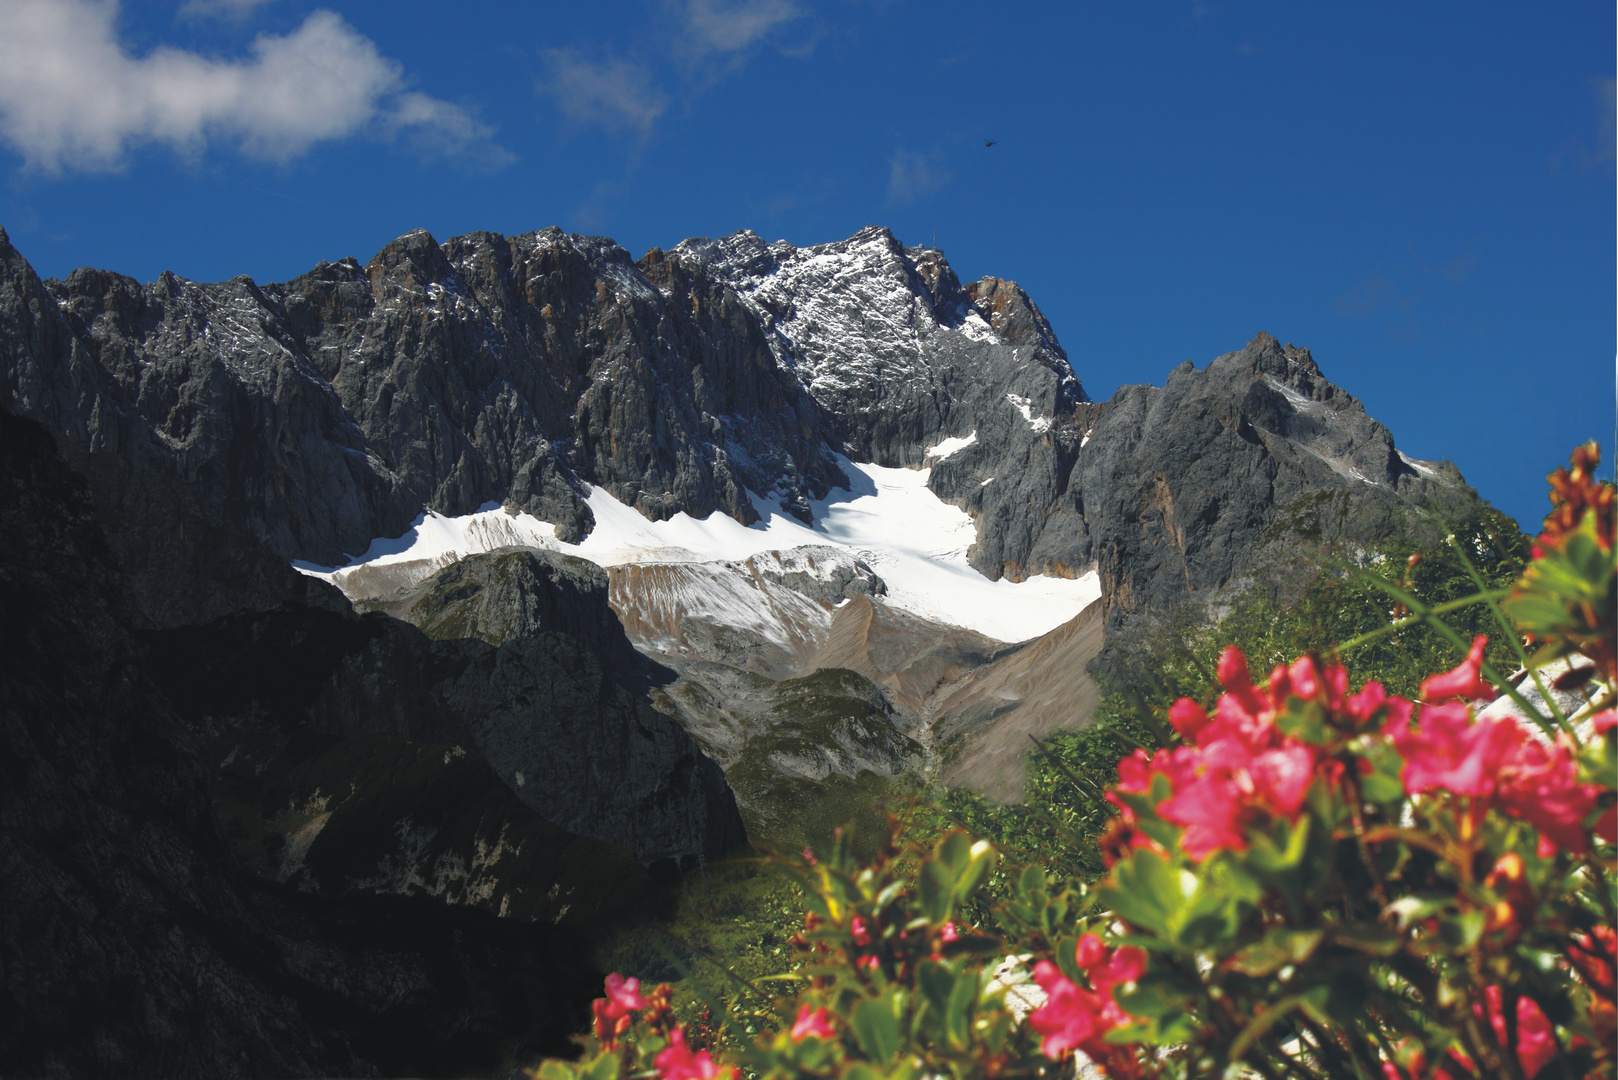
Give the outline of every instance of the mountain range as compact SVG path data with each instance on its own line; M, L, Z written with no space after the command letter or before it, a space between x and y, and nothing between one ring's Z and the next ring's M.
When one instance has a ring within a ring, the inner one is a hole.
M7 975L0 1071L237 1074L267 1060L285 1074L351 1073L482 1069L474 1044L519 1057L555 1045L572 1013L549 1004L515 1012L467 990L467 971L510 981L497 958L514 933L554 977L521 1001L565 994L588 964L566 946L623 913L648 884L753 844L808 843L883 792L951 781L1015 799L1027 736L1084 723L1097 695L1088 665L1132 625L1185 605L1217 606L1267 573L1259 554L1289 543L1366 543L1477 503L1452 465L1416 461L1302 350L1261 333L1241 349L1093 403L1040 308L1011 280L960 282L942 254L868 227L847 240L801 248L745 232L632 256L611 241L548 229L518 236L405 234L364 264L345 258L285 283L138 281L94 269L43 281L0 232L0 397L6 450L0 583L9 635L0 764L14 781L0 792L1 940ZM367 903L409 909L410 943L364 936L351 913ZM78 975L49 942L93 942L96 961ZM120 1019L97 1041L73 1034L111 1008ZM401 1026L414 1032L398 1052L377 1049Z

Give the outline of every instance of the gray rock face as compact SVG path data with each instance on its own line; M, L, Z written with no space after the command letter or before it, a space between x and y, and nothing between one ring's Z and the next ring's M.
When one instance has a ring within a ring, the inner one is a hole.
M310 709L324 730L350 737L371 730L379 699L396 701L411 738L435 737L438 731L455 732L487 762L524 804L565 828L626 845L648 864L663 860L686 867L727 854L747 841L733 798L718 765L703 754L676 721L648 705L644 694L651 685L670 682L675 676L637 653L608 605L608 573L584 560L544 550L503 549L466 558L411 587L363 605L414 624L436 641L418 643L408 629L384 622L381 637L343 665ZM383 684L389 670L427 671L430 685L394 696ZM399 648L422 656L412 664L394 656ZM372 701L368 712L355 700L357 692Z
M775 498L801 518L839 477L835 452L888 466L933 465L930 488L977 518L973 565L992 578L1103 569L1109 605L1122 612L1229 578L1243 546L1289 496L1324 488L1377 489L1374 499L1424 500L1456 478L1404 460L1355 400L1325 380L1305 350L1285 349L1266 335L1203 369L1177 368L1164 388L1125 387L1104 405L1089 404L1047 319L1016 284L991 277L962 286L939 251L904 247L885 229L867 228L845 241L799 248L746 233L652 250L637 262L611 241L548 230L508 238L481 232L438 243L421 230L398 239L363 266L349 258L283 284L193 283L166 274L151 285L88 269L44 284L0 235L0 400L90 449L180 475L199 504L284 557L333 564L378 536L397 536L422 506L457 515L494 500L555 522L562 539L577 539L592 527L583 485L600 485L652 518L719 511L752 522L750 492ZM928 456L946 438L957 450Z
M1044 317L1015 285L990 278L964 290L939 251L903 247L886 229L871 227L844 241L798 249L786 243L767 244L748 231L718 241L688 240L669 253L666 260L696 267L726 282L771 331L781 364L792 369L826 415L826 435L851 458L891 466L920 466L926 447L948 436L963 436L983 426L1009 430L1070 412L1085 397ZM1024 418L1010 397L1020 398L1035 419ZM976 295L984 296L987 315L973 302Z
M269 738L279 746L303 726L330 738L349 740L378 735L415 742L459 745L486 763L524 805L550 822L581 835L626 846L643 862L688 866L723 855L745 843L745 834L723 775L673 719L654 710L644 699L650 664L633 652L607 607L605 581L584 580L596 589L581 600L530 569L530 552L481 556L449 569L425 608L432 618L479 592L478 582L506 575L478 573L480 561L518 561L520 584L507 599L515 609L526 586L528 624L514 626L503 607L495 616L512 635L496 645L461 632L477 629L475 601L437 625L456 637L437 641L399 619L376 613L358 619L307 609L240 614L203 625L153 632L149 638L161 684L204 743L226 758L234 747Z
M445 640L475 638L494 646L547 633L564 634L601 658L603 665L632 686L643 682L636 677L646 663L633 648L621 623L608 607L609 573L586 560L542 549L510 548L461 559L414 586L357 605L362 610L379 610L413 623L431 637Z
M576 539L591 527L580 485L599 484L652 517L721 511L748 522L756 516L745 491L771 494L799 516L840 477L832 451L891 465L917 465L936 440L983 429L982 441L1021 448L1084 397L1048 324L1020 289L990 278L963 289L939 252L904 248L885 230L868 228L847 241L799 250L746 234L649 252L637 265L614 243L547 230L512 238L476 233L439 245L423 232L407 234L362 267L354 260L322 265L295 281L261 287L245 278L205 286L166 274L152 285L89 269L43 284L0 233L0 370L6 404L89 447L177 471L205 504L282 555L331 564L380 535L396 535L423 505L454 515L495 499L556 523L563 539Z
M652 516L720 511L752 520L744 488L775 491L796 506L840 476L820 435L815 405L767 349L762 328L717 282L685 280L673 266L663 275L679 293L665 296L612 242L549 230L509 239L477 233L440 246L423 231L406 235L362 267L352 260L323 265L291 283L261 287L244 278L206 286L167 275L150 285L88 269L45 285L0 235L0 368L6 403L91 448L174 469L224 518L286 556L331 563L380 535L397 535L424 504L453 515L499 500L556 523L563 539L578 539L592 524L578 493L582 482L597 483Z
M868 564L837 548L809 545L785 550L761 553L743 561L738 568L824 604L835 605L858 596L883 596L887 594L887 585Z
M1187 363L1173 370L1163 388L1125 387L1103 406L1085 434L1062 495L1052 504L1052 522L1075 539L1059 541L1092 559L1100 571L1110 619L1135 611L1165 609L1190 594L1208 594L1240 574L1247 555L1280 513L1305 498L1334 491L1351 510L1332 526L1338 538L1371 539L1389 535L1388 517L1412 516L1415 507L1442 508L1476 499L1451 466L1432 467L1401 456L1388 430L1365 414L1361 402L1324 379L1309 353L1261 333L1243 350L1221 356L1199 372ZM1033 545L1035 556L1060 549L1043 537Z
M928 449L948 438L973 440L958 472L935 471L931 485L937 495L970 509L980 520L979 544L973 553L973 565L992 578L1023 575L1026 556L1069 462L1051 431L1070 422L1087 398L1045 316L1016 284L989 277L963 288L939 251L901 246L886 229L867 228L845 241L798 249L786 243L766 244L748 231L717 241L686 241L667 258L697 265L726 281L771 330L781 365L791 367L823 412L826 438L850 458L891 467L929 464Z

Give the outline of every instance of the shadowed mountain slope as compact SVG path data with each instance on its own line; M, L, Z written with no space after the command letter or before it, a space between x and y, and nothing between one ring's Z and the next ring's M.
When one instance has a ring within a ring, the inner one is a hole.
M150 674L148 653L134 633L135 609L94 515L84 480L65 466L44 429L0 412L0 626L0 999L0 1073L10 1076L248 1077L261 1076L463 1075L562 1049L598 985L583 954L582 922L565 934L544 921L513 919L396 890L300 892L254 875L210 803L210 776L192 731ZM516 806L500 811L510 844L547 843L556 858L639 873L627 854L608 849L580 859L580 841ZM390 826L390 819L350 797L353 823ZM420 822L431 804L423 800L412 811Z

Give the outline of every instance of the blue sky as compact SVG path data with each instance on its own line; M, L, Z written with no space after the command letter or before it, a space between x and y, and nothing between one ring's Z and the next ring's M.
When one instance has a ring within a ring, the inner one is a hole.
M0 224L44 276L91 264L150 280L165 268L194 279L294 277L321 259L367 258L395 235L424 226L441 239L477 228L513 233L550 225L613 236L632 252L744 228L807 245L884 223L908 244L937 241L964 280L989 273L1018 280L1047 312L1092 398L1239 347L1260 330L1311 348L1326 375L1362 399L1413 457L1453 459L1484 496L1532 527L1544 510L1544 476L1578 440L1600 438L1610 462L1614 421L1614 9L1612 3L957 3L902 0L652 0L640 3L517 4L204 0L111 4L93 0L0 0Z

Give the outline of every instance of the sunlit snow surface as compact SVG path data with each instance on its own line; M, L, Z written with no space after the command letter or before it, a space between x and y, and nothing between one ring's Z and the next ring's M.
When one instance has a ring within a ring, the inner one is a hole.
M1101 593L1094 571L1075 579L1034 577L1022 582L990 581L969 566L965 552L976 536L968 514L942 501L926 487L929 471L858 464L839 458L853 490L833 489L826 500L811 502L814 526L806 526L768 499L751 496L761 520L748 527L719 512L699 520L682 513L655 523L598 487L587 499L597 522L589 536L576 546L556 540L554 526L525 514L512 515L492 505L460 519L425 513L402 538L379 540L342 568L295 564L302 571L340 583L344 570L426 559L443 564L465 555L511 545L542 547L582 557L603 566L740 560L762 552L818 544L845 548L872 567L888 585L887 603L918 615L1011 642L1037 637L1072 619Z
M924 453L924 461L939 461L975 444L977 440L977 433L975 429L966 437L948 437L943 439L938 443L926 449Z

